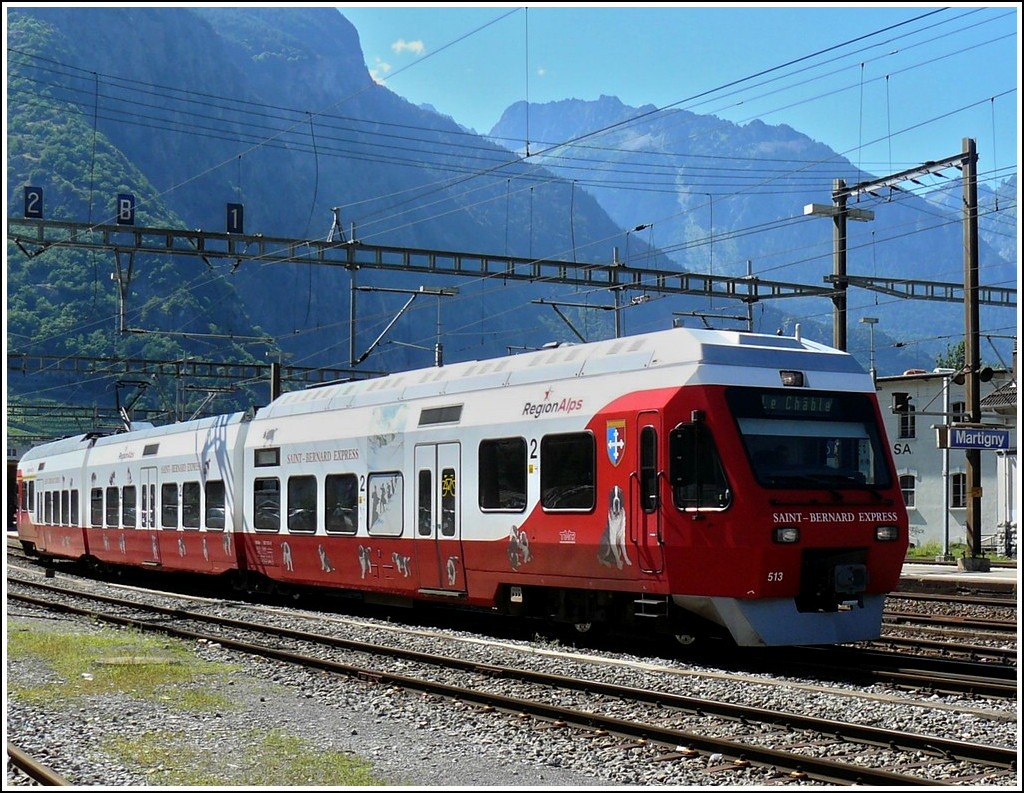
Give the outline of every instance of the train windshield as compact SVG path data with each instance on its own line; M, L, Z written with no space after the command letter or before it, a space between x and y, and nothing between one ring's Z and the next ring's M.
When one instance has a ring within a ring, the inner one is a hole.
M809 489L875 488L888 486L891 481L883 442L872 401L864 394L742 388L727 390L726 397L736 419L755 477L766 487Z

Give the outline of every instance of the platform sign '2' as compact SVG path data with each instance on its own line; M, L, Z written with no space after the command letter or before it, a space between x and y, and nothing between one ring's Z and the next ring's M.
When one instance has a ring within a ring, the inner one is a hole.
M24 189L24 215L26 218L39 219L43 219L43 188L34 186L26 186Z

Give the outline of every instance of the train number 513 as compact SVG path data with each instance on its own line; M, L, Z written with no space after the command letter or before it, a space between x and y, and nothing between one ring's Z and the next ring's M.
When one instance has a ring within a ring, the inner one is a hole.
M783 571L769 571L767 574L767 582L782 582L784 574Z

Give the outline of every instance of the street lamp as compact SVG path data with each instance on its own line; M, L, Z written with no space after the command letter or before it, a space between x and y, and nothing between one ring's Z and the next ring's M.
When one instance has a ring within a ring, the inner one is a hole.
M875 317L862 317L858 322L869 325L870 337L870 371L873 383L876 379L875 355L874 336L874 326L880 321Z

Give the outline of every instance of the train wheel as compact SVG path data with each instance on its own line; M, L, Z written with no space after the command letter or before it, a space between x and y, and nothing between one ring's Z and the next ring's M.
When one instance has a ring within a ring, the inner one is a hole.
M679 645L688 647L692 646L697 642L697 638L694 634L682 633L677 633L674 638Z
M591 622L580 622L573 625L576 632L581 635L587 635L594 632L594 624Z

